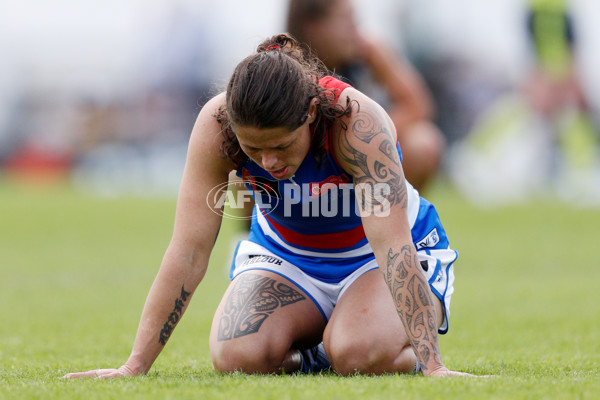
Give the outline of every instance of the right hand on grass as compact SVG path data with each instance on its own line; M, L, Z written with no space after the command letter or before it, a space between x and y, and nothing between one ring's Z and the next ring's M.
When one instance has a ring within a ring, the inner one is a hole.
M130 367L124 365L117 369L99 369L91 370L86 372L82 372L68 373L61 378L96 378L101 379L116 378L128 376L134 376L136 375Z

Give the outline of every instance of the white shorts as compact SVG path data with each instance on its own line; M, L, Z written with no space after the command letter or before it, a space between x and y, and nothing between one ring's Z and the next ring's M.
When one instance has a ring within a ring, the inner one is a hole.
M294 265L277 255L257 244L243 239L238 246L234 257L231 274L231 280L243 272L254 270L265 270L278 274L293 283L310 297L323 315L324 319L328 321L336 304L349 286L364 273L378 267L375 259L368 262L339 282L335 283L324 282L310 276ZM453 291L454 274L453 269L453 264L457 257L457 251L450 249L434 250L424 249L416 252L427 277L432 292L443 304L445 311L444 321L438 331L441 335L448 331L448 322L450 314L450 302Z

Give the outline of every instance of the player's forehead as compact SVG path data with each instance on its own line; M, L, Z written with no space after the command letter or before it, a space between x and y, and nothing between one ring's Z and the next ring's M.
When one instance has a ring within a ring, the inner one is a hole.
M290 131L286 128L282 127L270 128L260 128L245 126L239 126L234 129L239 143L243 146L258 148L270 148L283 146L288 144L296 138L297 131Z

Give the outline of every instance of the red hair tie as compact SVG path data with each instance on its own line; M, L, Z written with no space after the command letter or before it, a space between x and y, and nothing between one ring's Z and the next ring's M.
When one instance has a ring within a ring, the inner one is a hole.
M269 45L265 50L265 52L270 51L268 50L280 49L280 46L276 44L272 45Z

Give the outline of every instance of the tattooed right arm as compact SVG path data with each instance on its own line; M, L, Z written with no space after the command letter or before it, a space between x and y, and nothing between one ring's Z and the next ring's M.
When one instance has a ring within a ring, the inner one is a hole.
M161 267L148 295L141 318L133 348L128 362L142 372L146 372L172 335L175 328L183 316L193 294L205 273L210 255L221 223L221 217L210 208L214 204L208 204L210 190L227 181L229 172L232 168L229 162L219 157L220 139L220 128L213 115L224 99L218 97L206 104L199 116L191 136L186 164L178 198L173 237L163 259Z
M146 373L171 337L176 326L182 318L199 283L203 279L221 222L221 217L211 209L212 204L208 204L211 189L227 182L229 173L234 168L231 162L219 157L221 144L220 126L213 116L224 102L224 95L219 95L205 105L199 115L191 135L185 167L178 197L173 236L164 256L159 270L146 299L131 353L126 363L119 369L100 369L65 375L69 377L113 377Z

